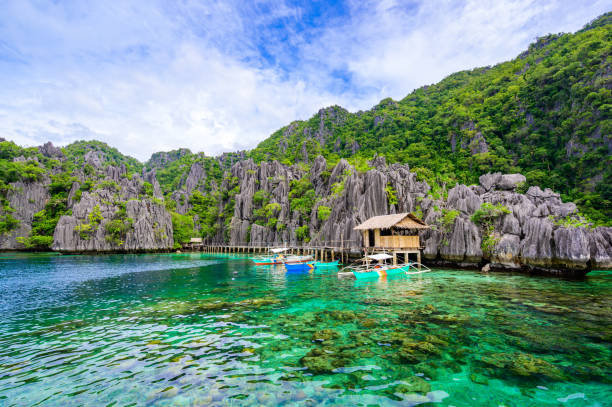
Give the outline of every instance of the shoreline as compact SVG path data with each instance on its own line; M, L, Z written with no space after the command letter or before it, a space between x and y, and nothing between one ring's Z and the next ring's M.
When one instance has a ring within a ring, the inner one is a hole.
M485 261L477 264L471 263L458 263L441 259L431 260L424 259L422 264L429 267L440 268L447 268L455 270L460 270L473 271L484 274L508 273L544 277L553 277L575 279L581 279L585 277L592 271L612 271L612 268L599 268L595 269L591 268L578 270L568 269L548 269L525 266L518 268L510 268L497 266ZM4 253L45 254L52 254L58 256L86 256L109 255L164 254L188 254L199 253L212 256L219 255L248 255L254 253L208 253L197 250L174 249L122 250L98 251L65 251L22 249L24 250L10 249L1 249L0 256ZM490 265L490 271L482 271L483 265ZM360 256L350 256L349 259L356 260ZM351 264L353 261L341 264Z

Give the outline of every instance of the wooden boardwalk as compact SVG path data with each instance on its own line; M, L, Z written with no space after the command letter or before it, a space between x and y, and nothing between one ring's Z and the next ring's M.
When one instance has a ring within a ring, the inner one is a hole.
M397 262L397 255L400 254L404 255L404 259L408 259L408 254L416 254L418 262L420 263L421 257L420 248L408 249L400 249L392 247L373 247L365 248L354 245L357 242L347 241L340 242L331 242L327 245L285 245L276 243L256 244L243 244L231 245L224 243L194 243L186 244L183 248L184 250L195 251L212 254L236 254L240 253L249 254L269 254L273 248L286 248L286 254L301 255L311 255L315 261L332 261L339 260L342 264L352 259L362 258L366 254L385 252L392 254L394 258L394 262Z
M353 244L349 241L345 241L336 243L332 242L326 245L292 245L275 243L255 244L242 244L234 245L214 243L205 243L187 244L183 246L183 250L195 251L199 251L212 254L233 253L266 254L270 253L270 249L277 248L287 248L286 254L301 255L311 255L316 261L331 261L340 260L341 262L348 261L348 259L358 257L363 254L363 249Z

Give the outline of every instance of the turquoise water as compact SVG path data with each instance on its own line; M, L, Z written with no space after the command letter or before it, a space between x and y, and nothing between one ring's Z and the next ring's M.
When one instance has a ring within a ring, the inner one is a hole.
M572 406L612 406L612 274L596 271L580 281L507 274L482 274L469 271L438 270L424 275L366 282L338 279L333 271L288 274L278 267L252 267L246 258L194 254L79 256L0 254L0 406L94 406L311 405Z

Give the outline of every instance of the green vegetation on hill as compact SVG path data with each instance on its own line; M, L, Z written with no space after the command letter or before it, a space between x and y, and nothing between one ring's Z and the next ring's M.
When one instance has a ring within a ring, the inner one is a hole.
M213 188L213 183L220 184L224 176L224 171L229 169L233 163L239 159L239 153L226 153L221 157L209 157L202 153L193 153L188 149L184 148L167 152L159 152L152 155L151 157L143 166L148 170L155 169L157 178L164 195L168 195L180 188L185 181L190 171L193 164L198 163L202 166L207 176L205 181L207 185L196 187L200 189L209 190Z
M48 171L58 164L57 160L50 160L40 154L38 148L23 148L9 141L2 141L0 144L0 235L9 233L19 226L19 220L14 217L15 208L11 207L6 195L14 188L10 184L18 181L27 182L39 181ZM22 157L24 161L13 161Z
M128 174L140 173L144 165L132 157L126 156L121 153L115 148L108 146L106 143L94 140L77 141L70 144L62 149L67 159L68 166L76 165L80 167L85 167L85 173L89 172L93 173L92 169L84 165L84 158L87 153L91 151L97 151L103 153L103 159L102 163L104 167L111 165L118 167L125 165Z
M516 59L493 66L455 73L436 84L417 89L399 102L387 98L369 111L350 113L338 106L324 109L307 121L297 121L277 131L247 154L257 161L276 159L286 164L311 161L320 153L332 162L344 157L363 162L377 154L386 156L387 162L408 163L421 179L433 184L476 183L481 174L489 172L521 172L527 176L527 184L551 188L562 193L565 200L575 201L586 215L599 224L612 224L612 83L610 57L612 34L611 13L607 13L575 34L555 34L540 38Z
M167 207L173 212L176 208L176 203L173 199L174 193L181 190L185 184L194 164L199 164L205 176L197 177L200 183L191 187L195 188L188 197L183 194L178 195L179 204L190 203L190 208L186 215L190 215L194 220L193 224L187 224L184 217L177 213L173 213L173 224L180 229L174 235L175 241L181 242L188 237L199 235L204 238L210 238L215 237L224 224L224 231L228 234L235 201L234 197L239 191L237 179L230 176L228 171L233 163L240 159L240 153L226 153L219 157L209 157L201 153L194 154L189 149L179 149L166 152L155 153L144 165L147 170L155 169L157 178L165 198ZM228 235L224 238L230 239Z
M125 165L128 177L141 172L143 165L138 160L121 154L118 150L98 141L77 141L61 149L64 157L50 158L42 154L37 147L24 148L8 141L2 141L0 145L0 233L7 233L18 227L19 221L12 216L16 209L10 206L7 197L8 192L14 188L10 184L19 181L26 183L46 180L50 197L43 209L33 215L32 228L30 236L21 236L16 239L27 248L36 249L48 249L53 241L53 234L60 217L70 213L68 209L68 195L74 183L79 182L80 186L75 195L75 200L79 200L83 192L108 187L118 190L119 186L111 181L102 181L103 174L85 161L85 157L89 152L96 151L103 169L110 165L118 167ZM129 219L123 219L120 212L109 228L109 239L119 244L130 226ZM83 235L89 235L92 223L83 224Z

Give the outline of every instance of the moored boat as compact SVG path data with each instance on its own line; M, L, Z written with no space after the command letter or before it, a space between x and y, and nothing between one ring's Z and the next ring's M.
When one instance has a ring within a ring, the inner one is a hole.
M382 277L404 275L418 274L430 271L430 269L418 263L409 263L397 265L388 264L387 261L394 258L386 253L378 253L380 254L369 255L362 259L363 264L354 266L349 266L337 272L339 277L351 277L358 280L371 279L376 279ZM424 270L417 269L419 267L424 268ZM419 271L411 272L412 269Z
M285 265L290 264L302 263L311 262L313 259L313 257L309 255L304 255L302 256L289 256L285 258L283 262Z
M290 272L301 272L314 270L315 266L313 262L301 262L303 263L285 264L286 271Z
M285 258L283 254L286 251L290 249L286 248L273 248L269 250L272 255L265 255L252 257L251 259L257 266L272 265L283 264L283 261Z
M282 254L289 248L277 248L269 250L275 255L261 256L257 256L250 259L255 263L256 266L278 265L283 264L292 264L308 262L313 260L312 256L308 255L301 256L293 255L288 255Z
M253 261L256 266L272 265L283 264L282 260L282 256L273 256L275 257L267 256L258 256L250 259Z

